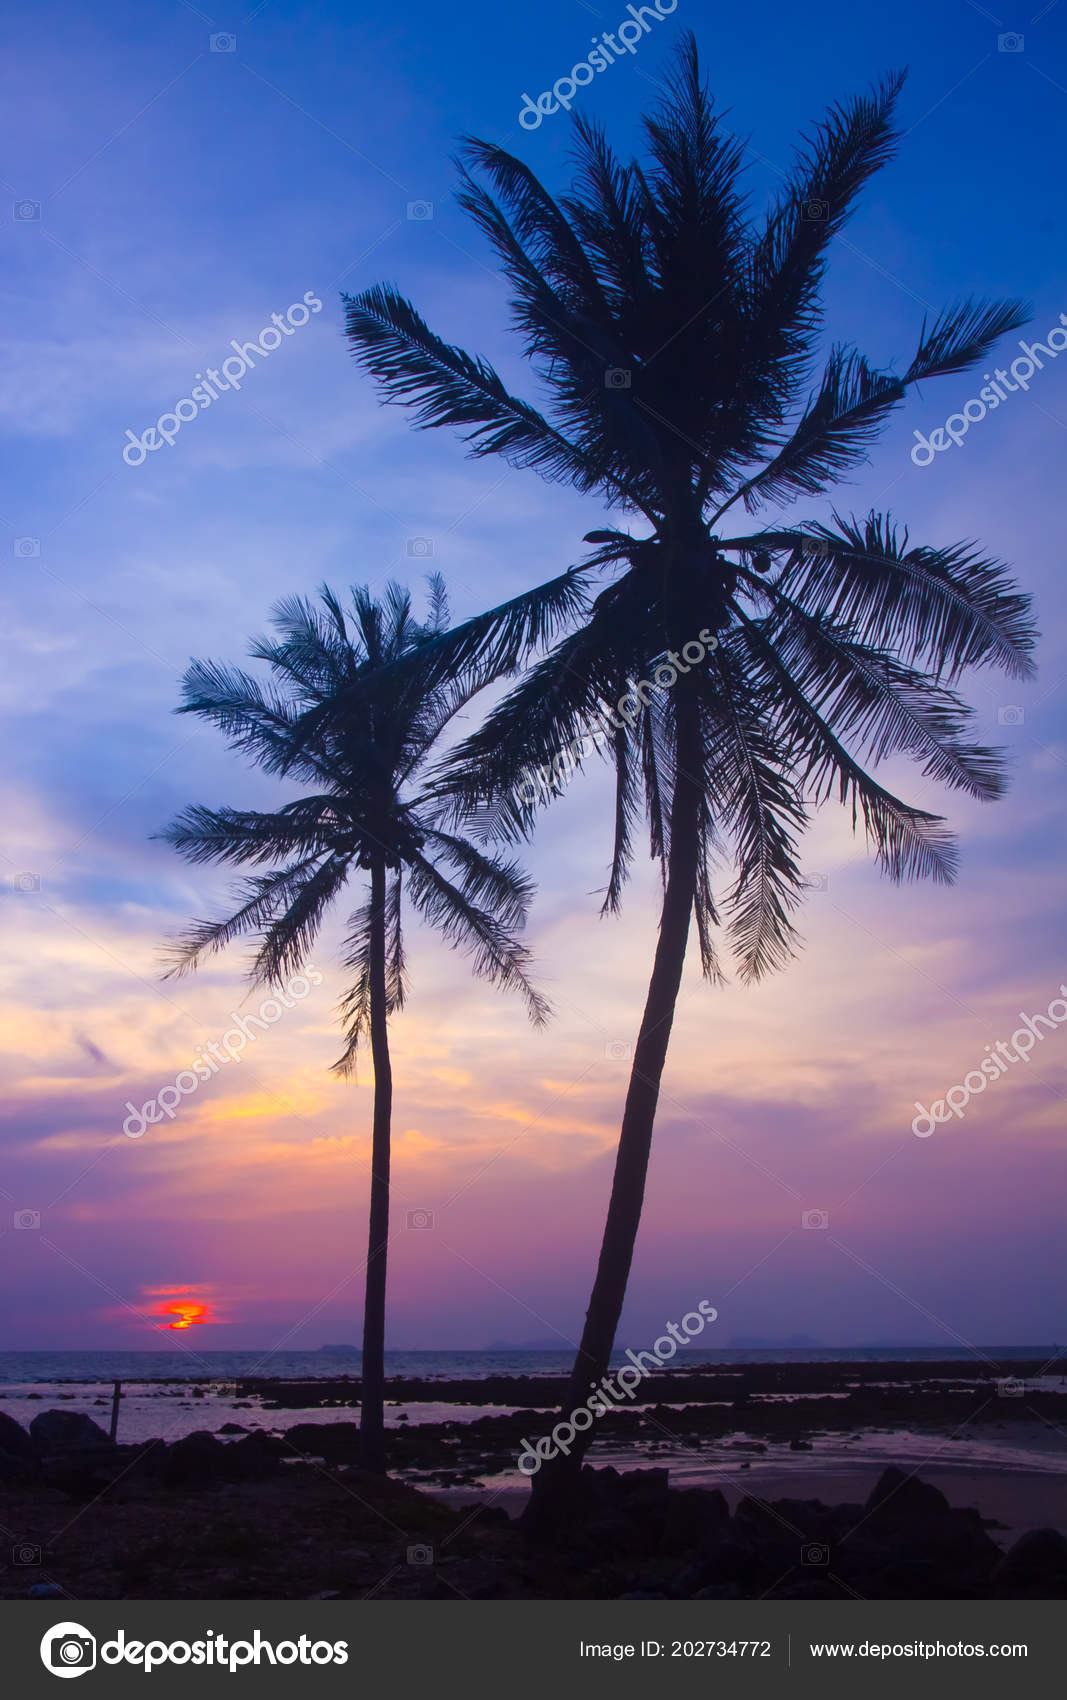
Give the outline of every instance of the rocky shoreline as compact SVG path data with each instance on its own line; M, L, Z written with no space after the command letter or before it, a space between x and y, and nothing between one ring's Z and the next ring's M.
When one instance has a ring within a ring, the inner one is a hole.
M490 1495L472 1505L453 1507L406 1481L369 1477L358 1468L358 1429L350 1423L292 1425L285 1433L193 1434L175 1442L116 1446L87 1415L43 1410L26 1429L0 1413L0 1499L14 1545L0 1572L0 1596L8 1598L794 1598L1067 1598L1067 1538L1053 1529L1028 1531L1005 1552L977 1510L953 1507L937 1488L899 1469L886 1469L866 1502L828 1505L817 1499L742 1497L733 1510L714 1488L671 1489L668 1470L585 1469L575 1523L549 1547L533 1545ZM528 1412L507 1418L441 1426L470 1432L484 1471L493 1456L484 1443L502 1437L501 1422L529 1424ZM425 1468L433 1464L423 1428L394 1436ZM435 1435L457 1475L456 1434Z

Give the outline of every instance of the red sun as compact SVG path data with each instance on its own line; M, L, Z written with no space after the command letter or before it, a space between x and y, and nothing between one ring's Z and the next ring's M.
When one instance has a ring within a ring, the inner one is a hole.
M182 1303L168 1306L161 1314L172 1315L176 1319L164 1325L170 1329L187 1329L195 1324L208 1322L208 1306L201 1304Z

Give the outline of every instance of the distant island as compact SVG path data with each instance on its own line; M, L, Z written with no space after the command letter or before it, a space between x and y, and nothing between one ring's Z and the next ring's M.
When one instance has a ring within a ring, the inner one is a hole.
M552 1351L565 1353L575 1350L570 1342L557 1338L538 1338L519 1342L503 1340L492 1341L485 1349L490 1352L509 1352Z
M359 1353L360 1348L349 1344L323 1344L317 1349L319 1353L334 1354L348 1354Z
M822 1341L806 1335L797 1335L781 1338L774 1338L758 1336L739 1335L731 1337L728 1343L728 1349L748 1349L771 1350L794 1349L828 1349Z

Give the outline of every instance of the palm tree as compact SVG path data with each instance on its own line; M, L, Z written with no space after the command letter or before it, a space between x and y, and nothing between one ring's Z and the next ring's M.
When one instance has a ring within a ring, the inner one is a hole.
M872 774L885 757L911 756L927 778L987 800L1003 789L1000 753L966 740L970 710L956 688L963 669L994 663L1019 678L1032 670L1029 606L1004 567L969 545L914 545L889 516L728 524L731 508L754 514L824 492L864 460L880 428L915 383L969 369L1026 316L1019 304L962 303L923 323L915 352L902 371L880 370L852 347L824 342L820 290L829 253L868 178L892 156L899 75L830 112L805 141L775 203L756 221L741 193L742 145L725 133L700 75L695 41L687 35L660 103L645 120L648 160L621 164L594 122L572 120L577 169L572 193L556 201L523 163L492 143L467 139L460 200L496 249L513 290L513 317L549 399L545 413L512 395L489 365L440 340L395 289L377 286L346 303L351 350L389 400L413 406L418 425L457 427L476 455L499 454L636 516L641 536L615 526L592 531L585 569L608 577L589 609L459 748L449 766L456 806L487 808L486 828L513 838L530 830L540 801L527 777L570 748L580 768L591 727L615 770L614 848L603 908L618 910L641 812L665 880L658 940L628 1088L601 1256L563 1414L574 1412L608 1368L638 1232L658 1093L692 922L705 975L718 977L720 923L747 981L784 965L798 942L793 918L804 888L798 839L815 806L833 795L850 810L891 879L954 877L954 846L942 818L892 794ZM589 1431L534 1479L534 1519L567 1510Z
M346 1045L335 1070L350 1074L361 1039L369 1038L374 1074L372 1168L361 1386L361 1462L368 1470L385 1471L384 1358L392 1084L387 1020L405 1003L403 898L450 943L469 952L476 973L520 992L535 1023L544 1020L547 1006L528 978L529 953L517 939L533 889L515 863L489 856L459 832L446 830L440 807L424 790L426 766L454 716L490 676L484 664L446 681L426 679L415 664L448 627L443 581L433 576L429 623L414 620L408 593L392 584L380 603L364 588L353 589L351 615L325 587L319 607L299 596L280 602L272 618L279 638L254 642L250 653L273 669L273 685L265 687L244 671L198 661L185 674L182 713L195 713L219 726L232 745L270 773L294 775L311 789L273 812L191 806L161 835L191 861L272 866L244 881L234 910L225 919L195 922L178 947L174 973L187 969L242 934L258 935L251 983L279 986L304 963L326 913L354 874L367 876L366 898L350 917L343 962L352 980L341 1005ZM338 709L356 681L371 688L370 702L357 720Z

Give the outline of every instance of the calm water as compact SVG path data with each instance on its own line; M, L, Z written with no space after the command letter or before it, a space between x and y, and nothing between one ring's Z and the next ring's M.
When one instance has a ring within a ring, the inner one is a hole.
M0 1410L26 1426L38 1412L52 1408L85 1413L106 1429L109 1423L113 1380L123 1381L117 1439L130 1444L156 1438L170 1442L199 1429L217 1433L224 1424L239 1424L242 1430L276 1431L297 1424L359 1420L356 1408L274 1411L257 1399L239 1399L235 1383L254 1374L307 1380L359 1373L360 1353L286 1352L198 1352L191 1350L166 1352L0 1353ZM570 1350L558 1351L432 1352L393 1353L387 1359L388 1374L431 1379L481 1379L498 1374L553 1376L570 1369ZM720 1350L713 1356L692 1350L679 1353L682 1368L692 1372L712 1362L738 1368L750 1362L954 1362L964 1366L983 1360L964 1350L864 1348L845 1350ZM754 1457L747 1469L813 1466L824 1468L863 1456L868 1438L833 1435L812 1454L791 1454L784 1443L775 1445L765 1461ZM386 1426L473 1420L511 1407L449 1404L444 1386L440 1400L387 1404ZM708 1479L737 1470L737 1454L726 1451L716 1461L710 1449L698 1466L684 1449L674 1458L657 1452L651 1460L690 1473L696 1468ZM1027 1440L1029 1468L1063 1471L1067 1458L1061 1438L1050 1451L1045 1430ZM1009 1461L1000 1443L986 1437L977 1445L952 1445L953 1463L982 1464L989 1443L1001 1454L1004 1467L1022 1468L1023 1452ZM983 1348L988 1358L1044 1361L1055 1357L1055 1348ZM1066 1366L1058 1361L1042 1380L1026 1383L1061 1391ZM869 1437L869 1444L902 1450L899 1435ZM515 1472L495 1480L493 1486L523 1485ZM915 1439L915 1447L930 1446L929 1436Z
M112 1380L186 1382L222 1381L258 1375L305 1380L360 1373L360 1352L236 1352L198 1351L192 1347L171 1351L0 1352L0 1383L104 1383ZM983 1358L1019 1361L1057 1357L1060 1348L1040 1345L1024 1347L985 1346L976 1351L956 1348L872 1347L851 1348L719 1349L713 1352L683 1348L671 1366L672 1370L691 1370L707 1365L741 1366L750 1363L981 1362ZM391 1376L430 1378L483 1378L494 1375L558 1375L570 1371L574 1350L566 1345L559 1350L460 1351L416 1351L387 1353L387 1373ZM626 1362L622 1348L613 1355L613 1365Z

